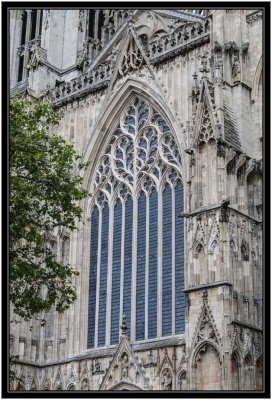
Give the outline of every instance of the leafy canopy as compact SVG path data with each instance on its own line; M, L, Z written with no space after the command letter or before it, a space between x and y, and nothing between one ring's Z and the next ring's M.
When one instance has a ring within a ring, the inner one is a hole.
M9 143L10 157L10 210L9 217L10 225L9 232L10 254L10 299L14 306L14 312L26 320L43 311L48 311L55 303L57 312L64 312L76 298L76 292L72 282L73 277L78 274L72 265L64 265L56 260L55 256L46 244L46 237L56 227L61 226L72 231L76 229L76 224L82 217L82 211L79 205L80 201L88 196L88 192L82 188L82 178L79 173L86 168L88 164L81 162L81 158L75 151L73 145L67 143L61 136L54 134L48 134L50 130L60 122L61 114L54 111L50 103L32 102L16 97L10 102L10 139Z

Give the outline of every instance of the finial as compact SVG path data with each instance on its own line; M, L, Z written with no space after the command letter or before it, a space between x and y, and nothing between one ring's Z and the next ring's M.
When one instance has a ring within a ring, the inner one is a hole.
M120 326L121 330L121 334L123 335L126 335L127 331L127 323L126 316L127 315L123 314L121 328Z

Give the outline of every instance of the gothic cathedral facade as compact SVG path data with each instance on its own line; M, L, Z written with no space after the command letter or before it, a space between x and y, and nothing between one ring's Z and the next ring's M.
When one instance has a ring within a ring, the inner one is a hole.
M50 101L64 113L57 132L71 142L90 166L84 177L84 184L92 196L83 203L84 221L74 233L59 229L52 233L50 243L59 260L75 265L80 274L74 281L78 295L76 301L64 315L58 315L53 308L44 318L48 321L44 327L34 321L12 324L10 335L10 352L20 356L15 368L22 381L11 382L12 390L262 390L262 61L262 10L220 9L215 10L175 9L142 10L44 9L10 11L10 70L11 94L18 92L29 98Z

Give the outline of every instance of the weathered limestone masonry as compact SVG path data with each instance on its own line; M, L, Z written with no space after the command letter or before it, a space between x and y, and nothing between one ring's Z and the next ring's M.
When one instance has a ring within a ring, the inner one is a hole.
M12 383L12 390L262 390L262 11L256 10L173 10L43 10L34 34L31 10L11 10L10 54L12 94L18 91L30 98L42 98L65 111L58 132L75 145L84 158L93 162L83 180L92 194L103 179L108 164L99 164L121 115L137 96L158 111L169 125L173 139L172 156L162 155L165 165L179 165L184 187L184 212L179 216L184 222L184 282L185 304L174 311L177 315L185 310L185 332L164 337L160 335L155 339L133 340L136 304L132 302L132 340L127 333L128 327L124 317L118 345L109 344L110 328L106 332L106 347L87 348L90 260L90 226L92 199L84 204L84 222L76 233L53 231L50 243L60 260L74 264L80 273L75 282L79 298L66 314L60 316L53 310L44 317L48 322L44 328L36 321L12 323L10 339L11 353L21 357L15 368L22 381L19 385ZM161 295L158 291L158 311L162 310ZM147 176L153 176L153 170L145 169ZM137 279L132 275L132 288ZM22 30L27 33L22 41ZM131 175L128 167L126 178ZM161 264L159 252L158 270Z

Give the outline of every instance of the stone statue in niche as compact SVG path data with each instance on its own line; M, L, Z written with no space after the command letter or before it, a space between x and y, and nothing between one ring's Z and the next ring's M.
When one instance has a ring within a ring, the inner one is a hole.
M172 375L170 370L169 369L165 369L162 374L162 390L172 390Z
M100 362L96 359L95 358L94 365L94 372L96 373L100 373L101 367Z
M88 383L87 379L83 379L81 386L81 390L88 390Z
M221 56L220 56L216 59L215 66L215 76L217 83L220 83L223 79L223 60Z
M122 378L126 378L128 377L129 367L129 361L127 353L123 353L121 361L121 376Z
M234 83L236 82L240 82L241 80L241 70L240 61L237 56L234 56L232 70L233 77L234 79Z

